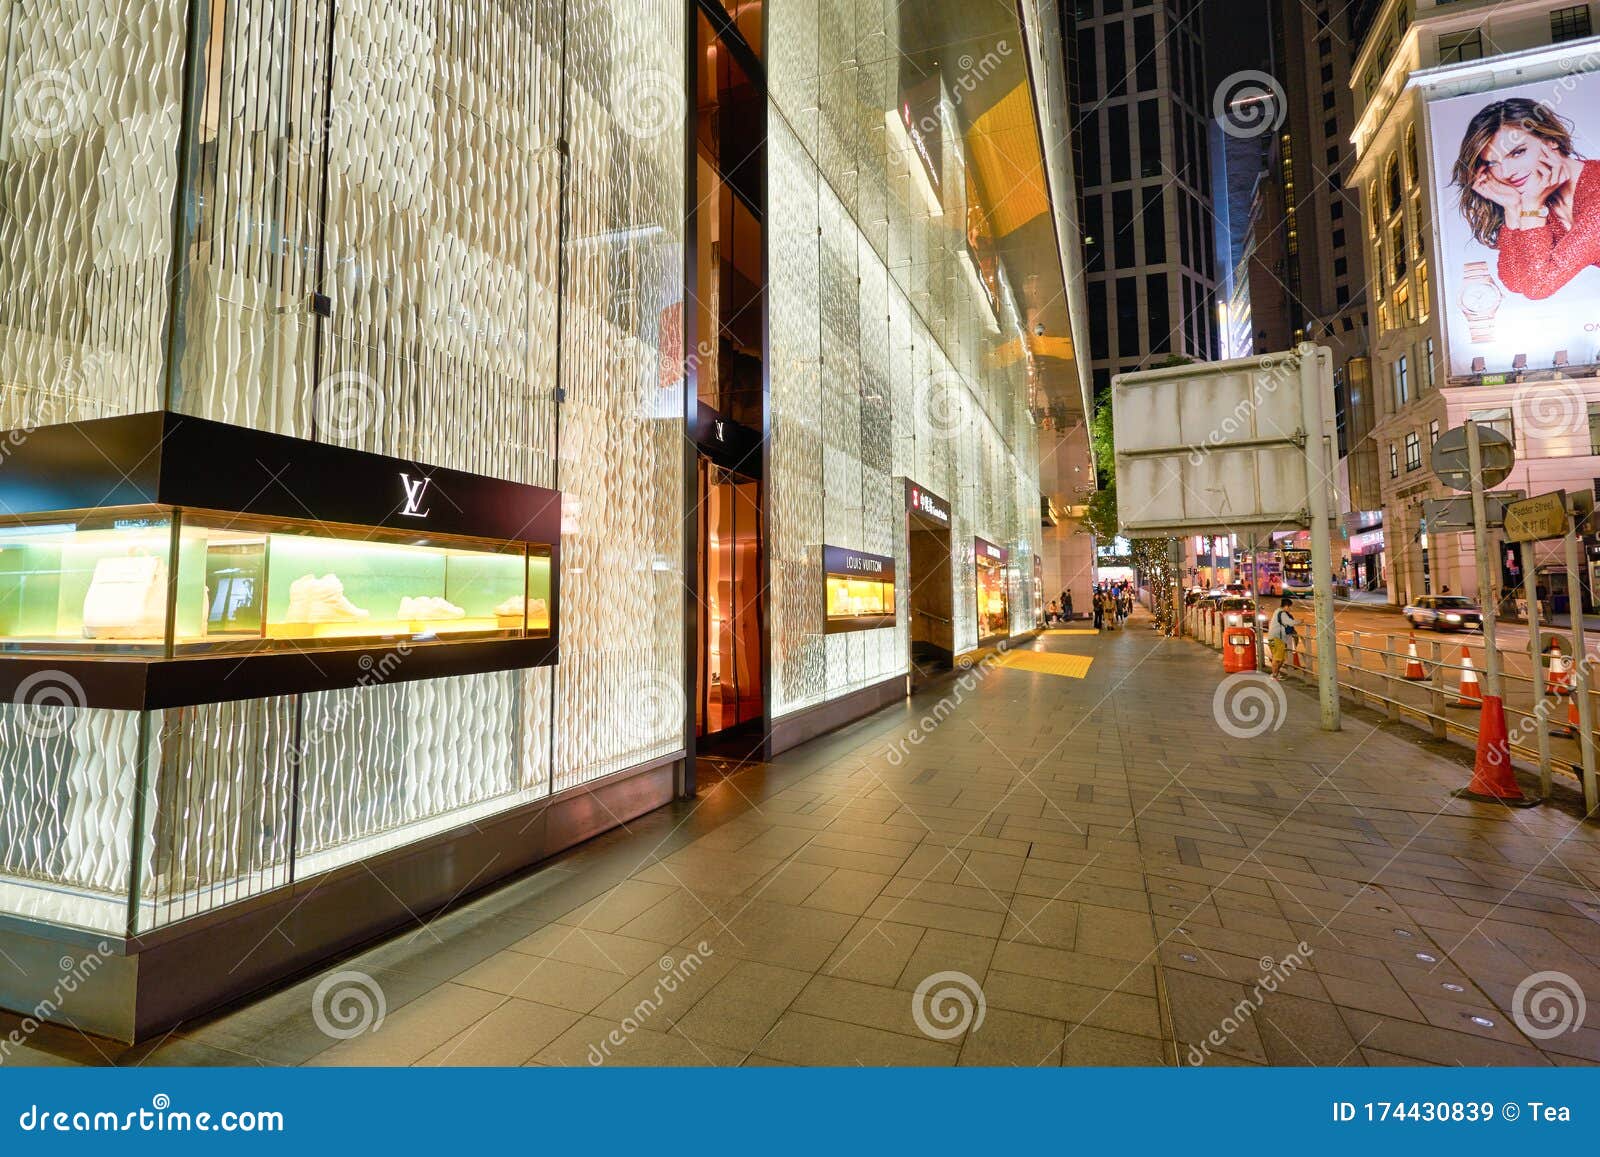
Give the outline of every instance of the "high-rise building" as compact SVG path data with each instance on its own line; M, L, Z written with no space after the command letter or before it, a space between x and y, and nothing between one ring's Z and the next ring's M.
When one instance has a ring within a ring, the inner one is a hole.
M1349 143L1356 119L1350 87L1362 8L1348 0L1274 0L1272 7L1275 72L1287 100L1268 161L1268 179L1275 185L1283 262L1284 342L1314 341L1333 350L1341 497L1349 531L1362 532L1359 549L1341 558L1347 579L1370 586L1381 572L1377 516L1365 513L1380 508L1377 449L1371 438L1369 319L1366 291L1365 250L1359 228L1360 202L1347 182L1353 160Z
M1218 259L1213 216L1209 131L1211 113L1197 0L1070 0L1065 21L1085 251L1085 284L1091 343L1089 357L1096 394L1105 390L1115 374L1150 366L1175 355L1204 360L1216 357L1220 348L1216 296Z
M1374 406L1373 441L1378 453L1389 598L1396 605L1429 592L1479 593L1472 535L1431 533L1423 518L1423 501L1449 493L1427 467L1431 446L1441 433L1470 418L1507 438L1517 456L1505 490L1589 492L1600 478L1600 336L1592 323L1600 273L1568 239L1594 235L1592 188L1599 179L1600 127L1600 78L1595 4L1537 0L1387 0L1361 6L1351 85L1356 116L1348 184L1362 199L1359 242L1366 247ZM1568 573L1563 558L1540 550L1536 582L1559 612L1578 599L1592 606L1593 575ZM1495 549L1492 578L1499 596L1516 589L1524 579L1517 553Z

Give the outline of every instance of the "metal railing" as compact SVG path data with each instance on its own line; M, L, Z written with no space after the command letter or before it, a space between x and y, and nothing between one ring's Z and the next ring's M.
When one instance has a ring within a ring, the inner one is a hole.
M1447 659L1446 650L1455 648L1438 639L1415 643L1422 678L1408 677L1413 637L1410 633L1347 631L1348 640L1336 638L1340 693L1355 704L1382 711L1391 721L1411 723L1436 737L1476 745L1479 731L1479 702L1460 693L1465 673L1470 668L1481 684L1484 666L1481 647L1478 660ZM1544 667L1534 667L1526 651L1499 647L1502 696L1513 757L1539 773L1542 792L1548 796L1555 773L1572 776L1585 793L1585 810L1593 816L1600 807L1596 794L1596 750L1600 735L1592 733L1587 744L1567 718L1571 696L1537 692L1547 677ZM1221 651L1228 613L1198 604L1185 609L1184 631L1199 643ZM1314 683L1319 642L1314 623L1297 624L1298 644L1282 669L1286 675ZM1590 689L1591 719L1600 719L1600 690ZM1257 666L1264 669L1264 641L1257 627ZM1547 739L1540 742L1541 718Z

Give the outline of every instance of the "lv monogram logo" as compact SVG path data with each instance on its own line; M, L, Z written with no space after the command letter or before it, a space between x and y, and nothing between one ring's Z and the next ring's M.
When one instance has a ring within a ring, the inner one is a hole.
M405 504L401 513L406 517L425 518L429 513L429 509L423 509L421 504L431 480L426 477L420 477L414 480L407 474L402 473L400 477L405 493Z

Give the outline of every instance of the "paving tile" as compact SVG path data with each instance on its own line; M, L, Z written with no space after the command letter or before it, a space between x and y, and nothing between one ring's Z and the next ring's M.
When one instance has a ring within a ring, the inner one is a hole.
M547 957L601 970L617 972L631 977L652 961L657 960L667 953L669 945L602 932L583 927L552 924L510 945L510 950L537 957Z
M1168 1063L1162 1042L1158 1039L1083 1025L1071 1025L1063 1044L1062 1064L1072 1066L1160 1066Z
M947 1066L957 1063L959 1051L954 1044L789 1011L761 1043L762 1054L793 1064L811 1065L914 1066Z
M500 1005L469 1027L425 1055L416 1064L424 1066L520 1066L580 1020L581 1013L512 998Z
M894 984L904 971L918 944L928 930L916 926L863 918L856 923L834 950L820 970L820 974L887 986Z
M508 950L493 956L455 977L456 984L563 1008L580 1013L589 1012L603 999L628 980L627 974Z
M691 1039L745 1051L754 1050L813 977L810 973L742 959L677 1021L677 1027Z
M420 1060L446 1041L458 1035L505 1002L505 996L475 988L447 982L390 1014L375 1029L351 1039L340 1041L307 1062L316 1065L410 1065Z
M670 1030L658 1032L629 1027L601 1018L585 1017L537 1053L532 1060L537 1064L567 1067L691 1067L738 1066L744 1057L740 1051L696 1040L680 1032Z
M1063 1022L997 1009L987 1011L981 1024L964 1035L959 1061L962 1066L1017 1067L1036 1067L1042 1065L1060 1065L1068 1028Z

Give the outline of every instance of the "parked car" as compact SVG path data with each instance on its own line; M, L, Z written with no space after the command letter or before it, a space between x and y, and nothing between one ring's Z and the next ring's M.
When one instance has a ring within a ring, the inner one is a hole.
M1404 615L1413 626L1420 629L1427 628L1441 631L1482 630L1483 621L1481 608L1469 598L1457 595L1424 595L1403 609Z
M1257 610L1254 600L1246 597L1228 596L1220 600L1218 606L1224 617L1224 626L1234 627L1244 625L1250 620L1250 612L1254 611L1257 628L1265 626L1269 617L1266 611Z

